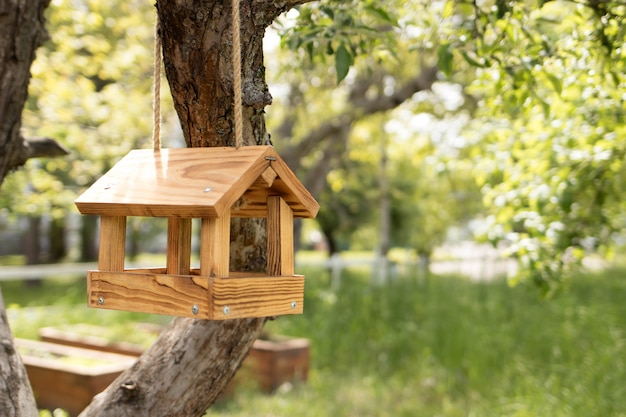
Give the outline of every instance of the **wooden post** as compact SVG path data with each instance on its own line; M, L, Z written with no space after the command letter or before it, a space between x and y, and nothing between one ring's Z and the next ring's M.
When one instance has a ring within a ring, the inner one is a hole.
M293 214L292 210L282 197L278 196L269 196L267 199L267 242L268 262L267 271L270 276L278 275L283 276L289 276L294 275Z
M172 275L188 275L190 271L191 241L191 218L178 218L170 217L168 220L167 258L166 265L166 273Z
M100 231L100 240L98 262L98 269L101 271L120 272L124 271L126 228L126 216L101 216Z
M229 276L230 231L230 212L226 211L222 217L214 217L202 218L201 231L200 256L200 274L203 276L218 277L225 277Z

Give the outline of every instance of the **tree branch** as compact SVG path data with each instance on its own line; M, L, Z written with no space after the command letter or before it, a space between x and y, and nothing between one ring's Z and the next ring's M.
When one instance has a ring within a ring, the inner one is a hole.
M321 124L312 130L296 144L282 151L283 158L294 171L299 167L301 159L323 143L331 138L335 132L341 131L355 122L373 114L394 109L409 99L417 92L429 90L437 79L438 66L432 66L424 69L415 77L409 80L388 96L380 92L373 97L368 96L368 92L373 85L375 77L362 78L355 82L348 95L350 104L345 107L349 110ZM279 127L278 131L286 130ZM308 183L303 184L308 187Z
M172 416L202 416L235 373L254 342L266 319L246 319L222 321L197 320L184 318L175 318L167 327L151 347L142 355L134 366L122 374L103 392L95 397L91 404L78 417L149 417L165 415Z

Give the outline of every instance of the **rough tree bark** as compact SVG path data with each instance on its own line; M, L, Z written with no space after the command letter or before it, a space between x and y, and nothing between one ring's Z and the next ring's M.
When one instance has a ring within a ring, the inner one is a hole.
M1 415L5 417L33 417L37 416L37 410L34 397L22 362L13 344L13 338L9 326L1 293L0 291L0 407Z
M49 37L44 26L44 11L51 0L0 0L0 184L10 171L24 164L29 158L45 156L61 156L68 152L51 138L38 138L26 139L20 134L21 124L21 115L27 96L30 77L30 67L35 57L35 50Z

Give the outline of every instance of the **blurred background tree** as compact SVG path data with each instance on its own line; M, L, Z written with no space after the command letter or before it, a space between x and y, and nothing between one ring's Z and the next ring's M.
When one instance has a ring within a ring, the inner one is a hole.
M590 251L609 255L624 224L622 196L624 189L623 142L624 92L624 6L618 2L477 2L401 0L390 2L327 1L299 6L280 18L266 40L268 77L275 100L267 121L275 146L322 204L319 223L332 251L347 247L377 248L386 238L391 244L412 248L426 259L445 238L448 228L479 216L488 227L482 237L496 245L504 243L523 266L516 280L531 279L547 291L558 287L562 276ZM142 2L58 1L49 10L49 29L53 38L39 50L24 116L24 129L29 135L54 136L72 152L70 158L33 161L3 184L3 219L27 216L34 232L45 222L50 238L43 241L49 262L69 256L60 235L67 232L74 197L131 148L148 146L151 124L152 7ZM93 259L95 220L83 217L78 228L83 244L70 259ZM382 236L381 219L390 218L388 237ZM174 127L165 135L183 146ZM382 149L386 149L386 167L381 171ZM177 124L172 112L167 109L165 119ZM144 230L143 224L130 224L131 230ZM381 178L388 182L387 191L381 189Z
M153 29L154 13L153 6L142 1L108 2L93 0L77 2L57 0L47 12L48 26L52 38L40 48L33 66L28 100L23 113L23 130L27 135L54 137L70 151L70 155L63 158L31 160L24 168L9 176L3 185L2 202L6 216L26 218L29 225L25 245L28 263L57 262L68 257L84 261L96 259L97 218L92 216L78 216L72 202L76 196L131 149L151 146L152 108ZM172 117L170 94L163 94L165 120ZM140 220L134 220L128 224L131 231L141 228ZM69 232L80 238L70 242ZM76 253L69 253L73 244Z

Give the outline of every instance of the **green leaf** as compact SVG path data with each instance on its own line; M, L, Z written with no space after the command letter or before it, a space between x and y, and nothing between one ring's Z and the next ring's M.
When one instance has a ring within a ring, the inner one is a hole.
M481 63L473 58L469 56L469 55L466 51L462 51L461 54L466 61L467 62L472 66L481 68L485 68L486 66L485 64Z
M397 21L390 16L388 12L384 9L380 7L378 7L371 5L369 5L364 8L372 12L385 21L395 26L397 26Z
M549 73L545 73L548 79L552 84L556 92L560 95L561 95L562 89L562 84L560 79L553 74Z
M442 16L444 19L452 16L454 12L454 1L452 0L448 0L443 7Z
M327 6L321 6L321 9L323 13L324 13L332 19L334 19L334 13L333 9Z
M453 69L452 63L453 59L453 55L450 44L444 43L439 46L438 51L438 68L446 75L451 77Z
M337 83L339 84L347 75L349 70L352 63L352 57L343 43L335 50L335 66L337 74Z

